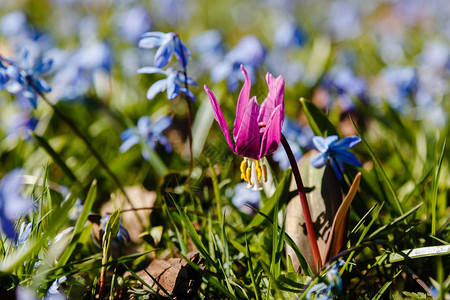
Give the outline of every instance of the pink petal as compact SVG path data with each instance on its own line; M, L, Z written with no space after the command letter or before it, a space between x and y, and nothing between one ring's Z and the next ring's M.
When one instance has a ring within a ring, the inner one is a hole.
M234 123L233 136L236 139L238 133L241 125L243 116L246 109L249 103L250 90L251 86L251 81L243 65L241 65L240 68L245 77L245 81L240 93L237 104L236 113L236 118Z
M282 104L282 117L284 121L284 80L282 76L276 78L271 74L267 72L266 79L269 90L268 96L266 98L263 102L261 106L260 114L258 118L258 122L263 123L267 123L272 113L276 107Z
M265 129L262 136L261 143L261 147L260 151L259 158L263 157L276 151L278 148L281 137L281 131L284 118L284 113L282 105L278 105L275 109L270 116Z
M249 102L242 117L242 122L238 133L236 139L236 153L242 156L256 159L260 158L258 156L260 148L260 134L258 122L257 120L259 112L259 106L256 100L256 97L252 97Z
M212 105L215 119L219 124L220 127L223 132L228 144L232 151L236 153L234 145L232 143L228 127L216 98L206 85L204 85L204 89L207 93L210 100L211 104Z

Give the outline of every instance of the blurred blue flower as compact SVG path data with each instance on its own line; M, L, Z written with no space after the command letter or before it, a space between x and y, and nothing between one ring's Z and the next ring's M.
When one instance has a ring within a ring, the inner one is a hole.
M33 32L31 28L28 23L27 18L24 12L20 10L15 10L3 16L0 20L0 31L3 36L8 38L13 37L22 36L24 35L30 37L32 36Z
M275 49L268 53L266 60L266 64L272 74L283 74L283 78L288 85L294 85L300 82L305 74L305 67L302 62L289 56L289 54L284 51Z
M128 9L117 16L116 21L118 31L122 38L131 43L135 43L138 42L143 33L147 32L150 28L152 24L150 15L149 14L145 7L138 5Z
M30 138L29 132L34 130L38 122L38 120L36 119L28 113L26 112L21 112L23 113L18 113L12 116L8 119L8 125L7 134L9 135L18 136L22 136L26 138Z
M33 204L30 199L21 196L22 180L21 171L16 169L12 171L3 177L0 182L0 222L2 230L6 235L7 237L16 241L17 237L12 220L24 215L33 208Z
M264 61L266 52L259 39L252 35L249 35L242 38L239 43L226 54L223 61L217 64L211 71L211 79L215 82L219 82L227 78L227 86L229 91L235 91L239 85L239 81L243 81L244 78L240 70L240 65L242 64L246 70L251 80L255 80L255 74L257 69Z
M113 62L113 57L111 48L108 43L94 39L89 41L82 45L83 46L72 53L59 53L60 59L62 62L57 71L53 79L52 84L57 95L63 99L71 100L83 96L89 89L94 81L95 75L109 73L111 70Z
M51 91L51 86L40 76L48 74L52 67L53 61L52 59L44 59L40 57L32 55L27 49L24 49L18 61L18 62L0 57L0 61L3 60L3 65L7 65L6 72L9 80L6 82L5 89L9 92L15 94L19 94L29 100L33 107L37 108L37 99L38 93L46 93Z
M309 149L312 145L312 139L314 135L312 131L309 126L302 127L295 121L289 118L285 117L284 124L283 122L282 132L289 144L296 160L297 161L302 157L303 153L301 147ZM273 160L278 162L281 169L285 170L290 167L290 163L286 153L282 147L279 147L272 156Z
M321 282L316 284L307 291L306 298L308 300L314 299L317 300L323 300L334 299L342 290L342 280L339 273L339 268L343 266L346 262L339 260L329 269L325 275L325 281L328 283ZM316 297L312 298L311 297L313 293Z
M122 225L120 221L120 223L119 230L116 237L122 245L124 245L130 242L130 237L128 231ZM101 235L102 237L106 229L106 226L109 220L110 216L110 214L108 214L101 218L102 230Z
M144 143L145 146L151 149L156 149L156 143L162 144L165 148L167 152L171 152L172 148L169 141L162 133L165 130L171 125L172 121L170 117L166 116L159 118L152 122L148 116L143 116L138 120L137 128L133 128L125 130L120 136L123 142L119 149L121 153L125 152L133 146L139 143ZM151 159L149 154L145 147L143 147L142 152L143 158L149 161Z
M18 244L21 245L25 244L25 243L29 238L30 237L32 224L26 221L25 221L21 223L18 236Z
M234 191L234 195L232 199L232 203L241 211L246 214L255 214L254 210L249 207L250 206L254 208L258 208L261 200L261 196L259 192L247 188L247 182L243 182L236 185Z
M385 99L392 108L401 112L404 112L407 107L411 104L410 97L415 95L419 86L418 76L414 68L409 66L391 66L383 69L380 73L379 84L373 92L381 99Z
M305 42L306 38L305 34L297 23L288 17L279 27L278 25L274 37L274 45L278 48L285 49L303 46Z
M348 151L349 149L353 147L362 140L357 136L346 137L338 141L338 136L333 135L325 138L318 136L313 137L313 142L315 147L320 153L311 158L311 165L317 168L323 167L329 159L338 180L341 180L344 169L343 164L344 162L358 167L362 167L362 164L358 160L354 154Z
M61 291L59 290L62 283L64 283L67 279L66 275L65 277L64 275L63 277L56 279L52 284L48 290L46 295L44 296L42 300L61 300L66 299L66 295Z
M145 67L138 69L137 73L144 73L153 74L157 73L166 75L167 78L157 81L148 89L147 94L147 99L152 100L157 94L166 90L168 99L171 100L175 99L180 93L184 93L187 96L193 101L197 100L196 99L193 93L188 89L183 86L185 82L185 77L183 73L175 70L171 68L165 70L153 67ZM186 83L189 85L197 85L191 77L187 77Z
M339 41L348 39L352 39L358 37L361 33L360 17L357 8L354 3L347 2L341 1L336 1L331 3L329 13L327 25L331 35L334 40Z
M174 53L179 62L183 69L188 65L188 60L191 56L190 52L182 41L179 39L178 34L171 32L167 33L157 32L148 32L143 34L139 42L139 47L144 48L158 48L155 55L154 60L154 67L161 68L167 66L171 60Z
M217 30L213 29L204 32L196 36L189 41L190 47L193 51L199 54L199 62L198 66L201 71L209 71L215 65L223 58L224 54L223 35Z
M328 91L337 96L338 103L341 109L345 112L353 110L355 105L354 102L354 98L357 98L362 101L367 101L367 86L366 82L363 78L357 77L351 69L347 67L341 66L335 66L326 74L323 80L322 84Z

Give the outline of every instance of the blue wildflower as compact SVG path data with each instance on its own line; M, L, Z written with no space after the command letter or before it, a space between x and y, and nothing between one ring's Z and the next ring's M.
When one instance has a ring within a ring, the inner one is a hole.
M232 199L232 203L241 211L246 214L254 214L254 210L249 207L250 206L254 208L258 208L261 200L261 196L259 192L254 191L247 188L247 182L243 182L236 185L234 191L234 195Z
M9 80L4 88L11 93L15 94L19 94L28 99L35 109L37 106L37 95L41 93L46 93L51 91L51 86L40 76L46 74L52 69L53 59L44 59L31 55L27 48L22 53L18 63L12 60L1 58L0 59L3 60L3 65L7 65L6 72Z
M139 42L139 47L144 48L158 48L155 55L154 60L154 67L161 68L167 66L171 60L174 53L182 68L186 68L189 58L191 54L183 42L179 38L177 34L172 32L167 33L157 32L148 32L143 34Z
M314 135L312 131L308 125L303 127L293 120L289 118L285 117L285 120L283 124L282 131L290 146L296 160L297 161L302 157L303 153L301 147L306 148L311 148L312 144L312 139ZM286 153L280 146L272 156L273 160L278 162L281 169L285 170L290 167L290 163Z
M167 96L169 100L173 100L182 92L187 96L193 101L197 100L194 95L190 90L183 86L185 82L185 77L183 73L175 70L171 68L165 70L153 67L143 67L136 72L140 73L144 73L153 74L157 73L166 75L167 78L157 81L148 89L147 94L147 98L151 100L160 92L167 91ZM197 85L191 77L187 77L186 83L189 85Z
M22 136L26 138L30 138L29 132L34 130L38 122L38 120L36 119L28 113L27 112L23 112L14 115L9 118L8 123L7 135L20 136Z
M22 178L20 170L13 170L2 178L0 182L0 222L2 230L9 239L17 240L17 235L12 220L22 216L32 209L33 205L30 200L21 196L20 192L22 185Z
M255 80L255 74L257 69L264 61L266 52L259 39L252 35L249 35L242 38L238 44L225 55L224 60L216 65L211 71L211 79L215 82L219 82L227 78L227 86L229 91L235 91L239 85L239 81L243 81L244 77L241 72L240 65L243 65L247 72L251 80Z
M334 135L325 138L318 136L313 137L313 141L315 148L321 152L314 156L311 160L311 164L316 168L320 168L329 160L338 179L341 180L342 176L344 170L343 165L344 162L361 168L362 164L358 160L355 155L347 150L353 147L362 140L357 136L346 137L338 141L338 136Z
M325 276L325 281L328 283L321 282L316 284L310 288L306 295L306 300L311 300L312 294L315 294L315 300L326 300L335 298L342 290L342 280L339 273L339 268L345 264L343 260L339 260L336 264L333 265L331 269L328 270Z
M169 141L162 133L165 130L170 126L172 121L170 117L166 116L160 118L152 122L148 116L143 116L138 120L137 128L133 128L125 130L120 136L123 142L119 149L121 153L125 152L133 146L139 143L142 143L151 149L155 149L157 142L163 145L167 152L171 152L172 148ZM148 152L145 147L142 151L143 158L149 161L150 160L150 156Z
M352 3L341 1L334 1L330 6L328 21L328 28L332 37L335 41L339 41L348 39L352 39L358 37L361 33L360 16L357 7Z

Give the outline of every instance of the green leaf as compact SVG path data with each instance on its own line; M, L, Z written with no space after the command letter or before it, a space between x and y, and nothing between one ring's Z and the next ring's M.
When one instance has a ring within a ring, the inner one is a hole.
M412 249L404 250L399 253L392 253L386 254L386 259L385 257L384 263L393 263L402 261L408 259L415 259L427 257L442 256L450 254L450 245L442 245L444 246L439 246L425 247ZM380 257L379 255L376 259L378 260Z
M281 181L278 185L273 195L266 201L264 205L260 211L261 212L266 215L271 215L276 203L280 204L287 203L289 195L289 189L291 181L292 171L293 170L289 170ZM260 215L256 215L247 227L247 230L253 227L260 226L263 222L265 218Z
M325 114L310 101L300 97L300 102L303 108L305 114L307 118L309 124L315 135L324 137L332 135L338 135L337 131L335 127L329 120Z

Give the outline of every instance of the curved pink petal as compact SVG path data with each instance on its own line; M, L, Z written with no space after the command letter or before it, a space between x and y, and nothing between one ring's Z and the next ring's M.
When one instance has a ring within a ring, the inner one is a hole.
M240 67L243 74L244 74L245 80L244 84L240 92L237 104L236 113L236 118L234 123L233 136L236 139L238 133L241 125L242 124L242 120L245 110L249 103L250 92L251 86L251 81L245 68L244 68L242 64Z
M278 148L281 137L281 131L284 118L284 113L282 105L278 105L275 109L270 116L265 129L262 136L261 143L260 153L259 154L259 158L263 157L276 151Z
M206 85L204 85L204 89L208 95L209 98L213 109L215 119L219 124L220 127L223 132L228 144L232 151L236 153L234 145L232 143L227 124L225 120L217 100L213 93L212 93Z
M267 123L269 119L276 107L282 104L281 110L283 121L284 119L284 80L282 76L275 78L272 74L268 73L266 75L266 80L268 85L269 91L268 95L261 105L260 114L258 118L258 122L263 123Z
M242 117L242 123L240 124L240 128L236 138L236 153L239 155L255 159L259 159L260 143L260 132L258 123L257 119L259 114L259 106L256 100L256 97L252 97L249 102L246 108Z

